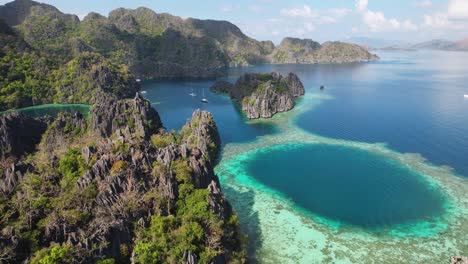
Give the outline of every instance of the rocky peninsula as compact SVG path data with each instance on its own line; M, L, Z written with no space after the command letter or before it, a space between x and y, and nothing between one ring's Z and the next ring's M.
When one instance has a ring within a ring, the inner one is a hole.
M210 89L215 92L228 94L234 100L240 104L241 108L249 119L265 118L269 118L279 112L283 112L291 110L295 104L295 98L305 94L304 86L298 77L294 73L290 73L285 77L278 73L274 72L269 74L251 73L246 73L238 79L234 85L224 81L217 81Z
M220 139L216 125L210 112L197 110L179 133L165 130L157 112L138 94L132 99L121 99L111 93L98 93L88 119L79 114L60 114L55 118L34 119L17 113L10 113L0 117L0 213L0 258L2 263L19 263L26 261L33 263L114 263L145 263L160 262L183 263L222 263L231 262L241 263L246 259L239 240L237 219L223 195L218 179L213 170L220 147Z

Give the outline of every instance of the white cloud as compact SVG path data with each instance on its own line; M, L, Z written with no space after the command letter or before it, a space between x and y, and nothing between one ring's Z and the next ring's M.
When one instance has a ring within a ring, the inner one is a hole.
M450 0L448 6L448 14L449 18L456 19L467 19L468 17L468 1L466 0Z
M431 15L427 15L427 14L423 16L424 20L424 26L431 29L450 30L460 30L468 28L468 23L465 22L460 20L456 20L450 19L449 15L446 13L436 13Z
M331 8L333 9L329 9L328 11L333 17L338 18L342 18L349 14L351 11L350 9L344 8Z
M368 0L357 0L356 3L356 8L357 10L362 12L366 10L367 10L368 2Z
M411 21L412 20L406 19L408 20L404 20L401 24L401 28L406 31L414 31L418 29L418 26Z
M329 16L321 16L319 21L317 21L321 24L328 24L335 23L338 21L334 18Z
M446 12L439 12L431 14L425 14L423 17L424 21L423 25L427 28L431 29L448 30L466 30L468 27L468 0L449 0L447 10Z
M298 8L284 8L280 10L280 14L283 16L292 17L294 17L313 18L318 16L318 12L314 10L309 6L307 5L302 6L304 7Z
M293 35L297 37L308 37L308 33L315 31L318 25L338 23L337 22L352 11L345 8L336 8L319 10L315 9L308 5L304 5L299 7L284 8L280 10L280 14L283 19L272 19L268 20L272 27L277 27L281 28L281 32L286 35Z
M436 28L443 28L448 26L452 23L449 20L447 15L443 13L435 13L437 14L429 15L424 15L424 25L429 27Z
M224 4L226 5L222 5L220 8L221 11L226 13L234 11L238 9L240 7L230 4Z
M327 24L336 23L340 19L346 16L351 10L343 8L336 8L325 10L316 10L312 8L308 5L305 5L299 8L296 7L292 8L284 8L280 10L281 16L295 18L301 18L305 20L309 23L323 24ZM311 22L310 19L315 19Z
M430 0L420 0L422 1L418 1L416 4L416 6L424 8L427 8L432 7L432 1Z
M413 31L418 29L418 26L414 24L411 20L400 21L395 18L386 18L384 13L379 11L373 11L368 9L368 0L356 0L356 8L358 12L362 15L363 22L367 25L372 32L395 31L401 30L404 31Z

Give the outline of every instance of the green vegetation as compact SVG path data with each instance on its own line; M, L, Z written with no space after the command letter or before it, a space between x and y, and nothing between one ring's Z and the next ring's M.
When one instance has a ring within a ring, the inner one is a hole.
M31 261L31 264L67 264L72 263L74 259L73 256L73 249L69 244L65 244L61 246L58 245L47 248L40 250L36 253L34 257Z
M175 161L171 163L171 170L175 173L177 181L180 183L187 183L191 182L191 178L192 170L188 165L188 161L186 160L175 160Z
M176 205L176 214L167 216L153 216L149 227L141 230L138 233L135 248L135 259L136 263L179 263L183 262L184 252L189 251L200 256L200 263L206 263L212 258L220 253L218 248L224 236L233 232L238 228L238 223L235 217L226 222L221 220L209 210L208 199L208 190L204 189L199 190L195 189L193 185L188 183L179 185L180 198ZM241 254L238 256L232 256L232 261L240 263L245 256ZM208 241L205 234L212 234Z
M123 172L127 167L127 163L124 161L120 160L116 162L115 162L112 166L110 171L112 175L118 174Z
M50 97L49 90L49 82L47 74L49 72L50 62L34 53L29 52L21 53L10 50L2 57L0 53L0 110L4 110L12 108L20 108L31 105L35 102L40 102L47 101Z
M81 23L76 16L63 14L53 7L31 1L14 1L0 8L0 15L9 14L8 23L14 23L14 30L0 19L0 110L52 103L78 103L95 104L90 121L68 114L58 114L48 127L34 153L18 160L2 160L2 169L18 163L18 179L14 178L7 192L0 192L0 259L6 256L14 262L29 262L37 264L70 263L78 262L108 264L129 262L135 249L135 263L180 263L188 250L204 263L223 252L231 262L242 262L245 258L237 234L238 225L221 194L211 195L202 177L213 177L212 164L206 161L216 155L219 136L215 130L200 126L202 120L195 119L180 136L174 131L157 130L162 126L156 112L150 112L150 102L123 100L116 103L118 108L114 120L103 120L107 115L93 112L100 104L98 93L113 94L119 99L134 95L138 86L131 72L146 77L199 74L204 75L229 64L231 58L227 53L233 54L237 63L247 63L257 58L258 48L256 42L244 36L239 37L249 47L243 51L226 49L220 44L233 46L223 30L213 29L203 21L188 21L165 14L159 16L149 9L121 10L106 17L90 13ZM94 127L99 124L128 129L121 138L106 131L105 136ZM159 164L159 150L172 144L181 151L167 148L168 154ZM187 142L189 158L181 158L182 143ZM238 29L226 22L223 26L237 34ZM200 148L205 156L192 155L195 147ZM211 126L216 127L212 119L205 121ZM193 135L200 131L209 135Z
M178 138L174 131L171 131L171 133L167 133L163 130L162 130L157 134L153 134L150 139L153 146L153 147L158 148L164 148L168 146L169 144L173 143L177 143L179 139Z
M73 187L79 177L83 175L87 171L88 167L82 157L79 149L72 148L65 154L63 158L59 161L58 170L62 177L60 184L63 188L67 190Z
M133 94L134 90L134 86L132 77L127 67L123 66L118 66L111 63L98 54L92 53L85 53L81 54L63 66L57 67L49 60L34 53L27 52L23 53L10 51L3 56L0 56L0 110L4 110L14 108L20 108L36 104L53 103L90 103L95 93L100 90L112 93L120 97L124 97Z

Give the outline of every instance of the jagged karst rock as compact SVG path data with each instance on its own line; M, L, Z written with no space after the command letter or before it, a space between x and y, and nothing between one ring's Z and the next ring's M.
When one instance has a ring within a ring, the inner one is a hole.
M294 73L290 73L285 77L278 73L273 72L270 74L248 73L243 75L236 81L235 85L231 86L223 83L220 84L216 83L211 88L219 92L227 92L231 98L240 103L242 109L250 119L261 118L268 118L279 112L283 112L291 110L295 106L294 98L304 95L305 91L303 84L298 77Z
M217 154L219 151L219 147L221 144L221 140L216 124L212 115L210 112L197 110L192 114L192 118L184 126L181 131L182 139L191 149L195 147L201 150L202 154L209 158L209 159L213 164L217 158Z
M163 126L162 125L159 115L151 106L149 102L143 99L139 93L138 92L133 100L119 100L115 97L107 94L103 94L97 95L101 98L95 99L100 103L96 103L90 112L91 116L91 129L97 132L100 136L108 137L114 133L117 129L123 129L128 132L123 134L128 138L134 135L141 138L146 138Z
M20 203L26 203L30 196L30 190L23 189L19 183L31 177L41 177L44 189L36 190L49 199L72 199L63 201L54 200L62 206L59 210L52 210L48 207L34 211L28 219L35 227L40 220L42 224L34 230L40 231L41 239L37 242L39 248L46 248L52 245L70 245L74 250L74 259L79 262L94 262L98 259L107 258L122 258L122 250L134 256L135 227L146 228L154 215L172 217L177 211L177 204L180 199L179 189L181 182L177 179L178 172L172 168L174 164L185 165L189 174L188 182L199 190L206 190L206 210L211 212L222 221L227 222L232 212L221 191L218 178L215 174L213 168L221 143L217 128L212 115L205 111L196 111L174 141L163 147L157 147L150 142L150 137L167 137L157 113L150 107L149 102L137 95L135 99L119 100L113 96L103 95L93 109L89 121L77 114L60 114L49 126L43 137L39 151L41 156L50 156L51 161L44 165L50 166L45 171L31 163L25 166L18 164L7 172L7 178L0 179L1 195L15 195ZM57 148L69 149L72 145L77 149L72 159L82 159L87 168L85 173L77 178L70 191L65 191L58 166L63 166L63 155ZM220 252L211 262L226 260L227 251L237 250L235 232L230 231L223 235L212 233L209 228L202 225L210 247ZM2 233L0 237L0 249L8 251L8 256L19 262L31 257L31 252L18 253L18 248L26 246L13 244L16 233L7 231L8 226L0 222ZM181 259L190 263L198 263L200 254L188 251ZM15 207L10 207L12 218L19 214ZM123 119L123 123L116 123L115 118ZM131 120L136 120L130 127ZM31 173L24 177L30 169ZM55 155L49 155L51 150ZM159 166L161 170L154 171Z
M42 120L29 117L17 112L13 112L0 116L0 157L3 159L10 157L14 159L18 158L24 154L32 152L36 147L36 145L40 142L42 134L46 131L47 125L47 121L43 119Z
M140 87L135 78L127 72L127 68L118 69L100 54L85 51L78 52L77 56L65 65L67 71L58 71L58 86L61 103L87 103L92 104L96 102L102 102L98 96L91 95L106 93L114 95L117 98L129 98L138 91ZM91 49L90 47L86 48L82 44L80 48Z
M78 113L59 113L55 120L51 124L48 128L41 141L40 148L42 148L48 153L53 154L61 151L65 151L67 148L66 146L72 141L74 137L84 134L87 131L88 125L87 121L82 114Z
M185 259L185 263L188 264L197 264L198 262L197 256L192 252L190 250L186 250L185 252L184 250L184 256L183 258Z
M20 162L16 164L11 164L11 167L4 170L3 175L0 175L0 192L4 194L6 196L12 193L17 184L21 181L22 177L28 170L32 169L31 165Z

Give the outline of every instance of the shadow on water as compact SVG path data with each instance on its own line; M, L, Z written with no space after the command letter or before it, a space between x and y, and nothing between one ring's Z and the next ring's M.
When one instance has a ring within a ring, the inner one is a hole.
M255 193L250 190L241 191L228 186L226 184L223 186L223 190L232 206L239 219L240 223L240 228L243 236L248 234L246 247L248 258L249 263L259 263L258 256L257 254L262 245L262 232L260 227L260 223L258 213L253 208L255 201Z

